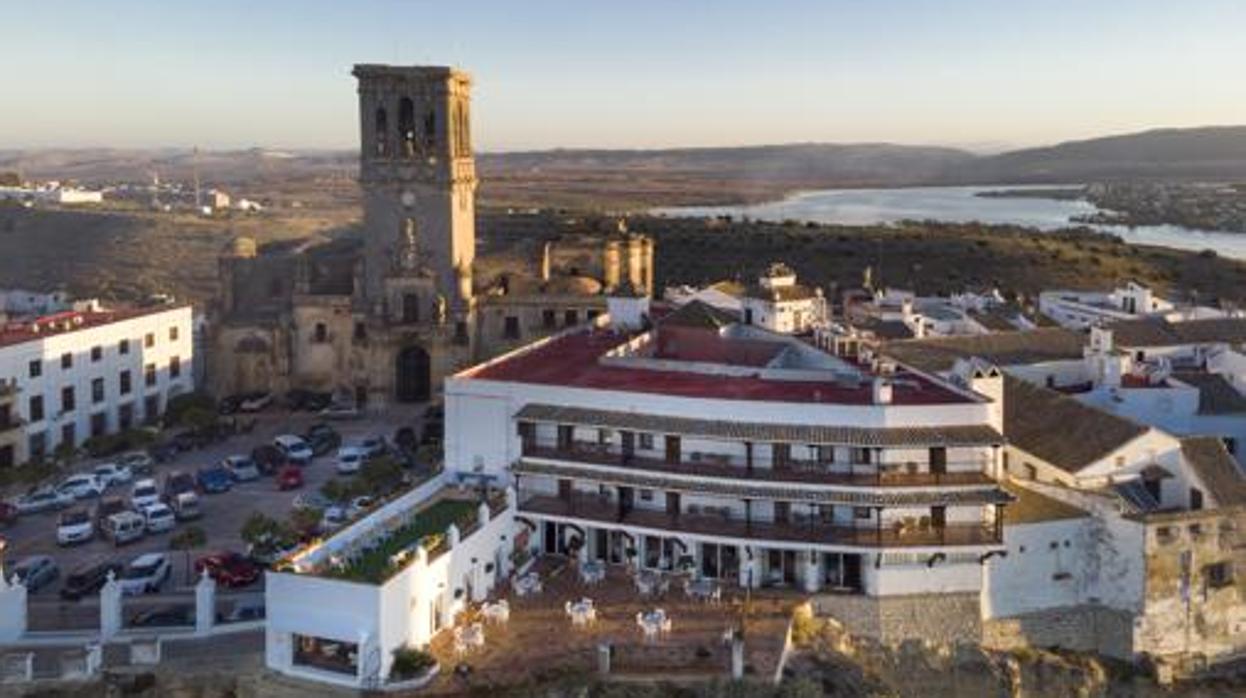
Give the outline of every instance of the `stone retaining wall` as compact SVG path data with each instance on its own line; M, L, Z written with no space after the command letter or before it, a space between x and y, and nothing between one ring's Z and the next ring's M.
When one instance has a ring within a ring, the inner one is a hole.
M932 642L953 644L961 642L979 643L983 637L979 593L942 593L881 597L872 597L856 595L816 595L811 599L815 614L833 618L854 636L871 638L885 643L896 643L915 639Z
M983 623L983 645L989 649L1008 650L1022 647L1061 648L1086 652L1096 652L1103 655L1125 660L1133 659L1133 623L1131 615L1125 612L1094 605L1085 605L1037 612L1012 617L989 620Z

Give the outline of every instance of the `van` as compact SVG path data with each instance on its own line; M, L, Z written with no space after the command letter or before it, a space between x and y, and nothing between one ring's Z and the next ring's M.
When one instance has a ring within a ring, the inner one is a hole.
M298 465L308 465L314 457L314 451L303 438L295 435L287 434L277 436L272 443L282 454L287 462Z
M180 494L173 500L171 508L172 508L175 516L178 521L186 521L196 519L200 517L202 513L199 507L199 498L194 492L185 492Z
M146 519L133 511L125 511L109 517L106 521L104 529L105 536L112 540L115 545L121 545L139 539L144 535L147 524Z

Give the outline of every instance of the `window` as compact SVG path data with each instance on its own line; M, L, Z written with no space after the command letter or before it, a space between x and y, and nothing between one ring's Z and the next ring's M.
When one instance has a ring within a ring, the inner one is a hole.
M105 398L105 387L103 378L93 378L91 386L92 403L98 403L103 402Z
M379 157L383 157L387 155L388 145L388 125L387 112L382 108L378 108L375 113L374 120L375 155Z
M505 339L518 339L520 335L519 317L515 316L506 316L504 322L504 329L503 334Z
M854 448L852 452L852 459L854 463L861 464L871 464L871 449L867 448Z
M72 353L66 353L62 354L61 359L61 369L71 369L73 365L73 357Z
M855 519L867 520L873 517L870 507L854 507L853 510Z
M144 347L150 348L154 347L155 341L155 337L154 333L147 333L144 338Z
M93 346L90 351L90 357L92 362L99 362L102 358L102 346Z
M92 437L98 437L104 435L107 430L107 414L103 412L91 414L90 427Z
M28 455L30 459L37 462L42 461L47 452L47 436L45 432L38 432L30 436L28 442Z
M1207 565L1204 569L1204 572L1208 586L1212 588L1221 588L1229 586L1233 584L1233 570L1230 562L1223 561Z
M122 395L127 395L131 393L132 387L132 378L130 370L122 370L119 375L119 393Z
M1189 510L1196 511L1203 509L1204 505L1204 500L1203 493L1197 488L1190 488L1189 497Z
M68 412L75 409L75 399L74 388L71 386L62 387L61 394L61 404L62 412Z
M144 366L145 380L145 385L149 387L155 386L157 383L157 371L155 363L149 363Z
M416 144L414 102L408 97L403 97L399 103L398 128L402 157L411 158L415 156Z
M835 458L834 454L835 450L834 446L830 445L811 445L810 448L814 455L817 463L825 465L834 463Z
M402 301L402 322L411 324L420 322L419 302L419 298L418 294L412 293L403 294Z
M71 422L62 426L61 433L61 444L71 446L76 446L77 444L75 424Z
M556 311L552 309L545 309L542 313L542 324L545 329L555 329L557 325Z
M639 492L639 497L641 501L649 502L653 501L654 497L653 490L645 489L641 489Z
M313 336L313 342L318 343L323 343L327 341L327 326L323 323L317 323L315 326Z
M39 378L42 374L42 360L30 360L28 368L29 378Z
M644 432L638 434L639 448L643 450L653 450L654 446L654 435L651 433L642 433Z
M586 318L590 323L598 317L600 313L597 309L591 309L586 312Z
M353 338L355 342L365 342L367 339L367 333L366 324L362 322L356 322L354 326Z
M125 355L129 354L130 345L130 341L127 339L121 339L118 344L118 354Z
M1226 448L1231 455L1237 456L1237 440L1233 437L1223 437L1222 440Z
M38 422L43 420L45 416L44 399L42 395L34 395L29 398L28 407L29 420L32 422Z
M466 321L457 321L455 327L454 342L460 345L464 345L468 344L469 340L467 325Z
M179 338L179 328L176 326L171 326L168 331L169 339L171 341L177 341Z
M133 426L134 416L134 405L131 403L127 403L120 406L118 410L118 428L123 431L129 429Z
M578 311L574 309L569 309L564 312L564 325L569 327L578 324Z
M158 420L160 408L159 394L154 394L146 397L144 401L144 417L147 422L152 423Z
M180 356L171 356L169 364L169 373L170 377L175 379L180 377Z

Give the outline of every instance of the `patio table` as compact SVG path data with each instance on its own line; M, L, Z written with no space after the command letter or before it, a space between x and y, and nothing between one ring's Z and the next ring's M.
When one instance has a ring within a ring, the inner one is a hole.
M589 561L580 565L580 576L582 581L587 584L595 584L604 580L606 571L604 563L597 561Z
M515 591L518 596L524 596L542 592L542 585L538 576L533 573L528 573L515 580L514 587Z

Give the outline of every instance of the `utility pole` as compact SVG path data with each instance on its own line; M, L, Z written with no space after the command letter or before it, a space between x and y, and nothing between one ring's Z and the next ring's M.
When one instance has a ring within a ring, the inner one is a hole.
M197 213L202 210L202 206L199 171L198 167L199 151L198 147L194 145L192 156L192 169L194 185L195 208Z

